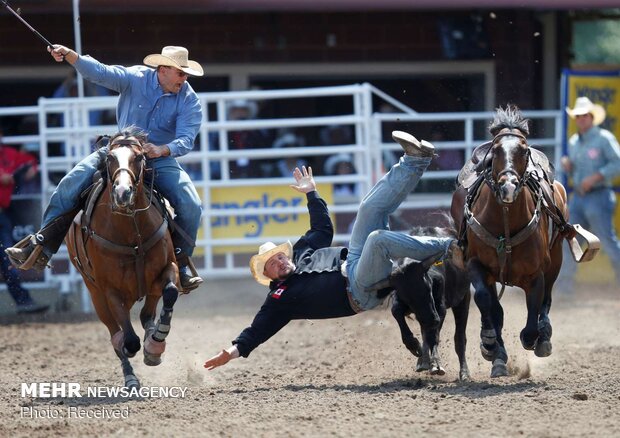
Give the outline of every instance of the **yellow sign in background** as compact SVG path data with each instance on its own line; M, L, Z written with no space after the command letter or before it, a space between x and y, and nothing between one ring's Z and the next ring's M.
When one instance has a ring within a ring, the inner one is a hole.
M212 238L216 239L231 238L259 238L262 243L269 241L271 236L282 236L291 235L301 237L310 227L309 217L306 207L307 203L305 194L296 191L286 185L278 186L266 185L264 186L238 187L219 187L211 190L211 202L210 209L215 210L268 208L272 212L268 214L255 214L251 213L231 216L216 216L211 219ZM219 254L230 252L243 253L256 252L259 244L253 244L245 246L220 246L214 248L214 253ZM317 184L317 189L328 204L332 204L332 184ZM281 213L279 209L303 206L306 213ZM199 238L205 235L202 226L199 232ZM335 225L335 216L331 214L332 220ZM274 242L278 244L283 242Z
M574 72L566 71L565 76L565 105L572 108L577 97L586 96L593 102L603 106L606 111L606 117L601 127L608 130L620 140L620 72ZM603 282L613 281L613 271L610 266L608 258L598 256L594 263L588 263L580 266L580 277L587 276L589 281L596 280ZM573 118L566 117L567 123L566 141L577 131ZM617 234L620 230L620 202L617 202L614 222ZM617 191L620 184L620 176L613 181Z

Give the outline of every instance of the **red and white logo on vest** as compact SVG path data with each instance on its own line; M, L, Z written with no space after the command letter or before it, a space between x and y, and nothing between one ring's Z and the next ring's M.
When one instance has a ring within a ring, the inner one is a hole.
M287 287L286 285L281 285L276 290L272 292L271 296L275 299L279 299L284 292L286 291Z

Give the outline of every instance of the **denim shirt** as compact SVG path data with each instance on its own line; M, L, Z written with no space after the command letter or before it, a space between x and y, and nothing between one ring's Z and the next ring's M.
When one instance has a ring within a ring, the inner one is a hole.
M192 150L202 119L202 111L198 97L190 85L186 81L178 93L164 93L158 82L156 70L145 66L108 66L87 55L80 56L74 65L75 69L89 81L120 93L117 109L117 123L120 130L133 124L147 132L149 142L158 145L167 145L173 158L184 155Z
M573 179L573 187L579 187L585 178L597 172L601 173L604 177L605 181L592 188L605 187L611 187L613 179L620 174L620 148L618 142L614 136L610 131L595 126L583 134L574 134L569 141L569 157L572 163L573 169L571 175Z

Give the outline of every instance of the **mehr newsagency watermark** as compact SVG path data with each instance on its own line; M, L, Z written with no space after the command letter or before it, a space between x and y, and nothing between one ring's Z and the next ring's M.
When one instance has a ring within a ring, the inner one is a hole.
M21 398L29 397L33 399L56 399L61 398L78 399L82 398L99 399L111 398L119 399L172 398L186 398L187 387L176 386L130 387L106 386L85 386L75 382L34 382L30 383L21 383ZM123 419L129 417L129 406L113 407L100 405L96 406L49 406L21 405L20 410L20 418L48 418L53 419L57 418L80 419L90 418L101 419Z

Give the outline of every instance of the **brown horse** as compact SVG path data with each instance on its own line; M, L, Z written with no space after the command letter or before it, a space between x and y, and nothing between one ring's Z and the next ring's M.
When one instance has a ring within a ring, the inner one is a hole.
M76 217L66 238L66 242L72 263L80 272L88 288L98 317L108 328L114 350L121 361L126 386L139 388L140 384L129 361L140 349L140 340L133 328L130 318L130 310L137 301L147 297L140 313L140 320L145 331L144 344L144 362L148 365L158 365L165 348L165 339L169 330L173 307L178 295L178 271L166 216L153 200L153 191L145 187L145 157L142 145L146 140L145 134L131 127L110 139L106 160L107 186L104 179L95 188L83 211ZM163 306L157 326L155 322L157 304L163 295Z
M526 324L519 335L523 347L541 357L549 356L552 350L551 339L552 327L548 316L552 300L552 288L562 265L562 238L575 236L571 226L567 224L568 214L565 188L558 182L553 180L553 170L545 156L539 151L529 147L526 137L529 133L528 120L523 118L518 108L509 105L506 109L498 109L488 131L494 136L492 142L481 145L474 153L473 161L479 164L475 167L470 161L459 176L460 183L475 180L467 189L461 185L453 195L451 212L456 224L462 224L460 239L465 245L466 266L475 291L474 299L481 313L481 349L483 357L493 363L491 377L507 376L507 355L502 337L503 312L496 289L496 282L502 283L502 292L505 285L518 286L525 291L528 314Z

